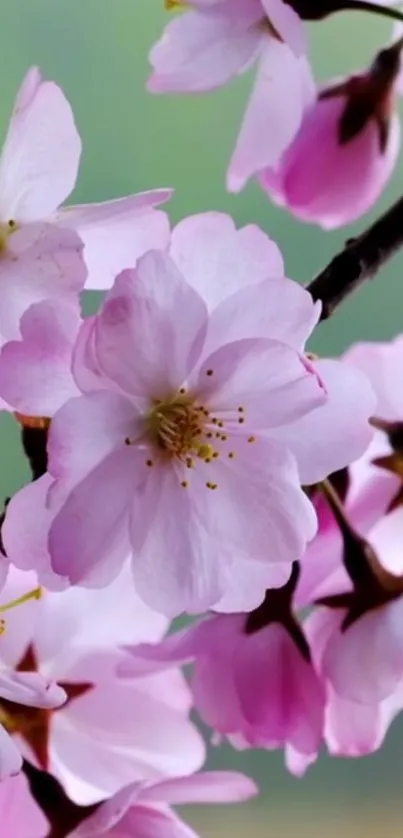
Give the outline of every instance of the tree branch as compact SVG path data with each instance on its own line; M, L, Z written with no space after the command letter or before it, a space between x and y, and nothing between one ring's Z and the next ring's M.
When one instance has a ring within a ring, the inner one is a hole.
M367 280L372 278L379 270L403 245L403 197L401 197L390 209L367 230L356 238L348 241L344 249L334 257L328 266L314 279L306 287L315 301L319 299L322 303L321 321L328 319L339 305L352 293Z

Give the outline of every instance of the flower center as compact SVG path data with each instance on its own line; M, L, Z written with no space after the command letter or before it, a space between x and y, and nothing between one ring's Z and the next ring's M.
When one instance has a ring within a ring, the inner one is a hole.
M157 401L146 418L147 437L160 453L186 461L188 461L192 454L206 461L212 458L214 451L212 445L208 442L206 425L211 421L209 411L202 405L200 405L182 388L172 399Z
M4 223L0 223L0 255L4 253L7 249L8 241L9 236L19 228L15 220L11 219L9 221Z

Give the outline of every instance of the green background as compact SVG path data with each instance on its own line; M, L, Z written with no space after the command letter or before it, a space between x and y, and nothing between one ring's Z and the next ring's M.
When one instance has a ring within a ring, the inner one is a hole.
M0 0L0 131L5 131L13 99L24 73L31 64L39 64L45 76L57 80L72 103L84 146L80 177L73 197L75 201L102 200L152 187L173 186L177 190L169 208L173 222L188 214L214 208L230 212L238 224L257 222L281 245L289 276L304 283L317 273L350 235L361 229L400 193L402 182L402 164L373 213L354 227L328 234L296 221L270 205L262 192L253 183L239 197L225 194L225 171L251 81L250 75L217 92L197 97L157 97L146 94L144 84L147 74L147 51L168 19L159 0ZM342 831L347 838L400 835L403 736L397 723L380 755L362 760L330 760L323 756L302 782L286 775L281 754L235 754L224 748L215 751L213 764L247 769L259 779L264 793L260 803L237 810L192 813L205 835L245 834L252 829L254 836L298 831L301 836L339 836ZM372 284L346 303L327 325L321 326L311 347L320 353L337 354L355 340L389 338L403 328L402 257L397 257ZM363 66L389 37L390 25L379 18L348 13L311 28L311 56L318 78L322 80ZM25 478L27 471L19 453L17 432L10 421L2 419L0 489L3 495L12 492Z

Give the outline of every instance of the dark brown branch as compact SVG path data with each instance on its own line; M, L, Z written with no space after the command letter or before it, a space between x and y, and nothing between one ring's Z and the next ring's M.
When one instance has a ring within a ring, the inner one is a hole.
M367 230L356 238L348 241L344 249L332 259L330 263L307 287L314 300L322 301L322 308L321 321L325 320L330 317L338 306L367 280L372 278L380 269L403 245L403 196L379 219Z

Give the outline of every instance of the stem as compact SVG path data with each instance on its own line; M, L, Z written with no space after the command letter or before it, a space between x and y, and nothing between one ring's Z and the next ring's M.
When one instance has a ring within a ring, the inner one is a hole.
M41 587L38 587L21 596L3 605L0 605L0 613L3 613L21 605L31 600L39 600L42 595L42 591Z
M372 278L379 270L403 245L403 196L367 230L356 238L348 241L344 249L334 257L327 267L314 279L306 286L315 301L319 299L322 303L321 321L326 320L345 299L367 280Z
M375 3L369 2L369 0L346 0L343 3L343 10L363 11L393 19L403 21L403 13L393 8L386 6L380 6Z

